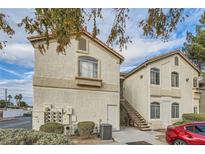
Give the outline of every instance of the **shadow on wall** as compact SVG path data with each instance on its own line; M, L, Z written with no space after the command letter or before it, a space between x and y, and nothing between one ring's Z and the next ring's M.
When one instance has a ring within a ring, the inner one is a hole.
M129 117L126 110L120 105L120 126L129 126Z

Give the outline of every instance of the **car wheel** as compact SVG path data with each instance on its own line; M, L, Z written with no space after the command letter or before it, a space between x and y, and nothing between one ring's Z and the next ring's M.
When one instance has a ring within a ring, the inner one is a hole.
M180 139L176 139L173 144L176 145L186 145L188 144L184 141Z

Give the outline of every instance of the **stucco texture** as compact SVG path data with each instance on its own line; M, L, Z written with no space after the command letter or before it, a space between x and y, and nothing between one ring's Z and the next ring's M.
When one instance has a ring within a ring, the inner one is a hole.
M47 52L43 55L39 52L37 46L40 44L46 42L39 42L33 43L35 50L35 70L33 83L34 89L34 100L33 123L33 128L38 130L40 126L44 123L44 114L45 106L50 104L55 108L72 108L71 120L73 124L75 124L81 121L94 121L97 127L100 121L104 123L108 123L108 116L107 109L110 104L116 106L116 114L115 122L113 128L118 131L120 127L119 120L119 102L120 97L119 93L120 89L119 83L120 77L120 59L96 43L86 36L82 36L87 40L87 52L78 51L78 41L74 39L71 40L71 44L66 48L66 55L58 54L56 52L57 43L52 39ZM99 87L92 86L97 84L82 86L77 85L76 77L79 77L78 60L79 56L88 56L96 58L98 61L98 73L97 78L100 79L98 82L102 82Z
M184 113L193 113L194 106L197 106L199 110L199 98L196 97L197 94L194 92L193 83L193 78L196 77L198 78L199 74L195 69L180 56L177 54L173 55L149 64L138 71L137 71L130 76L124 80L124 96L146 120L150 123L153 128L164 128L168 125L176 121L181 119L181 115ZM156 68L160 69L160 85L154 85L150 84L150 68ZM150 119L150 103L155 102L160 103L160 119ZM179 113L180 117L176 119L171 118L171 104L175 102L179 104ZM179 72L179 87L171 87L171 72ZM177 66L174 61L176 55L179 59L179 65Z

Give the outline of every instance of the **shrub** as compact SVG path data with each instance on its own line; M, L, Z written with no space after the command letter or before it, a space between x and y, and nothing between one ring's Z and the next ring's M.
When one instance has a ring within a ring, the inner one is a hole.
M179 125L188 123L196 121L196 122L199 121L197 122L204 121L205 121L205 114L199 114L189 113L185 113L187 114L183 114L182 117L182 121L179 121L172 124L175 125Z
M95 126L94 122L90 121L82 121L84 122L80 122L77 124L78 130L79 135L84 138L89 138L92 133L93 133L94 127Z
M0 100L0 108L2 108L6 107L6 101L4 100Z
M192 121L179 121L174 123L171 125L176 125L174 126L185 124L190 122Z
M48 123L40 126L40 131L49 133L53 133L62 134L64 131L64 126L62 124L56 123Z
M182 119L185 121L205 121L205 114L197 114L191 113L187 113L182 115Z
M77 136L79 136L79 132L77 128L74 130L74 134Z
M30 112L26 113L24 113L23 116L26 117L31 117L32 115L32 113Z
M24 129L0 129L0 144L3 145L61 145L70 144L70 143L66 138L64 135L60 134L48 133L40 132L32 130Z
M26 107L24 108L28 107L28 105L25 101L20 101L20 107Z

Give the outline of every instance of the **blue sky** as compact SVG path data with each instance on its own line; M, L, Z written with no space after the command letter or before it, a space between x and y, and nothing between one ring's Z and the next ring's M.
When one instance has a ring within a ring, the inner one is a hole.
M0 52L0 99L4 99L4 89L7 88L8 89L8 93L14 96L17 94L22 93L23 95L23 99L31 104L32 104L32 97L33 93L32 88L32 79L34 64L34 51L32 46L27 39L28 34L24 30L23 28L19 28L17 25L21 20L24 16L34 17L34 9L0 9L0 12L3 12L8 15L7 19L12 26L15 30L15 34L12 39L7 38L7 36L0 32L0 40L7 40L8 42L7 46L4 50ZM139 21L147 17L147 9L131 9L129 13L130 17L127 23L127 32L132 39L132 43L128 44L128 48L120 53L125 57L125 61L121 67L121 71L127 71L132 69L141 63L145 60L162 53L177 49L181 49L186 39L186 31L195 33L195 26L199 23L198 20L205 9L185 9L185 14L189 15L183 23L179 23L177 29L172 33L170 38L168 42L164 42L159 39L153 39L143 36L143 32L138 26ZM98 37L105 42L109 32L115 13L110 9L104 9L103 14L104 18L102 20L98 20L99 27L101 31ZM92 27L92 23L88 23L88 31L91 31ZM11 101L15 102L14 100Z

